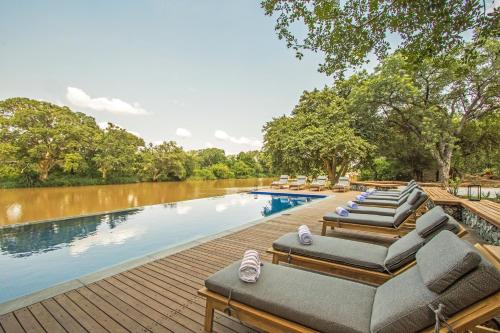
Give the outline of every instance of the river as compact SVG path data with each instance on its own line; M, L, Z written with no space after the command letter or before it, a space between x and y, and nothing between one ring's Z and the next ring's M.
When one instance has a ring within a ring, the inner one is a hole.
M68 187L36 188L6 189L0 189L0 226L46 220L111 211L156 204L173 202L229 194L269 185L273 179L265 178L239 179L204 181L194 181L128 184Z

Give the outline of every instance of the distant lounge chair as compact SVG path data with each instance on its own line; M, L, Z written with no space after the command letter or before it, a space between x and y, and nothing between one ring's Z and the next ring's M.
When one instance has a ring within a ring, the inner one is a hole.
M205 287L198 291L201 296L206 297L205 330L211 333L213 326L214 310L221 311L252 327L268 332L382 333L387 332L434 332L436 326L446 332L446 327L440 325L444 319L452 329L462 332L500 315L500 263L486 248L479 244L475 247L444 230L418 251L416 265L377 287L280 265L264 264L257 283L245 283L238 278L239 261L234 263L211 276L205 282Z
M332 188L333 191L340 191L345 192L349 191L350 187L350 183L348 177L340 177L339 180Z
M389 216L369 214L363 214L351 213L347 216L341 216L334 212L329 213L324 216L322 221L322 235L325 235L327 227L335 228L333 227L371 232L402 236L415 228L415 221L417 217L417 211L420 213L426 209L426 203L428 199L428 195L424 192L418 190L413 192L403 204L397 208L395 216Z
M393 216L397 213L397 208L399 207L409 200L410 196L412 202L415 196L421 194L415 190L412 194L405 197L404 199L397 202L402 204L398 206L393 208L370 205L363 205L362 202L359 203L357 208L352 208L347 206L343 207L351 213L362 214L380 215L389 216ZM421 203L420 201L415 204L411 205L417 216L425 211L427 202L427 200ZM417 203L420 206L416 206ZM384 203L388 204L387 202Z
M289 176L287 175L281 175L278 181L276 181L272 182L271 187L271 188L274 187L282 188L288 186Z
M416 191L421 191L421 189L417 187L414 187L407 192L401 196L396 198L380 198L380 197L372 199L371 197L367 197L366 199L362 201L358 200L354 200L358 205L369 206L383 207L390 208L396 208L400 206L405 203L411 194Z
M297 176L297 179L289 185L289 189L295 189L300 190L300 189L305 187L306 185L307 180L307 176Z
M326 184L328 180L328 177L326 176L319 176L311 183L309 187L311 190L316 189L319 191L326 187Z
M461 237L468 232L452 217L445 213L439 205L417 219L416 229L399 239L388 247L352 240L325 236L313 235L311 245L301 245L296 232L286 234L273 242L273 246L267 252L273 255L273 263L286 262L293 265L304 267L338 276L374 284L380 284L405 271L415 264L415 254L422 246L443 230L449 230Z

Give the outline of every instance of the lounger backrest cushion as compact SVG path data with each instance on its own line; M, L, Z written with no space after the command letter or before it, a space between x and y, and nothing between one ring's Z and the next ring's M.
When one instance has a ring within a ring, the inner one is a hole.
M422 247L426 240L422 237L414 230L409 233L389 246L384 265L387 270L391 272L395 271L406 264L414 260L416 252Z
M319 181L322 181L327 180L327 176L321 176L317 177L318 182Z
M412 213L412 209L411 205L406 202L397 208L394 216L394 220L393 222L396 227L406 220L411 214Z
M407 201L410 205L414 205L416 203L420 196L422 192L419 190L415 190L411 192L411 193L408 197Z
M476 250L464 241L455 241L456 235L448 231L442 231L431 240L417 255L417 264L424 283L430 290L437 293L441 293L463 276L477 267L481 260L480 256Z
M441 206L436 206L431 209L417 219L416 224L416 230L420 236L425 238L432 233L442 225L443 225L448 221L449 217L444 211Z
M287 175L281 175L280 178L280 180L288 180L289 176Z
M478 266L467 274L463 276L440 294L432 291L424 284L418 265L396 276L377 288L373 306L370 328L372 333L385 333L416 332L434 325L434 314L428 305L435 309L440 304L444 305L443 315L449 317L456 313L493 294L500 289L500 272L487 259L480 255L481 260ZM440 256L433 256L435 266L442 262ZM463 242L451 233L454 237L453 241ZM423 246L418 253L431 244L430 243ZM475 250L471 244L471 248Z

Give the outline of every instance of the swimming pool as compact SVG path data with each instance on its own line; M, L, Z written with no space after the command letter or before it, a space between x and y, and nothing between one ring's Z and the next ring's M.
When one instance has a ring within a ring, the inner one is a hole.
M252 192L178 202L174 203L149 206L118 212L25 225L0 229L0 303L50 287L118 264L133 259L219 233L309 202L323 196L257 194Z

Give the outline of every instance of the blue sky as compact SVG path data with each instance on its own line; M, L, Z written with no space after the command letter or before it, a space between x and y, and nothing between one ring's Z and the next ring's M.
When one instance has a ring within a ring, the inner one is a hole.
M290 112L303 91L329 84L332 80L316 70L321 57L310 53L300 62L275 35L273 19L265 16L257 1L176 1L158 0L136 1L88 1L0 1L0 99L18 96L41 99L69 106L92 116L100 123L110 121L140 135L148 142L175 140L187 149L215 146L223 148L229 153L257 148L262 138L261 129L264 123L274 117Z

